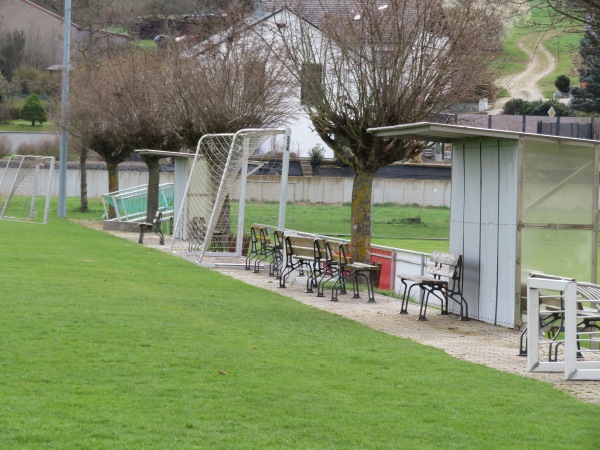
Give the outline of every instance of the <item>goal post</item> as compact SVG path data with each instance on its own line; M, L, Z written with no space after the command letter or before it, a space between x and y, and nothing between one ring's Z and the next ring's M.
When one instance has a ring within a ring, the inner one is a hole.
M237 256L242 255L245 220L247 211L248 192L247 187L249 179L257 180L266 175L279 180L280 185L278 217L273 221L273 225L282 228L285 224L285 213L289 155L289 130L283 129L244 129L235 133L213 134L206 134L199 140L184 192L182 204L177 215L170 250L199 261L206 255ZM273 142L278 142L279 152L273 153Z
M13 155L8 160L0 181L0 219L4 220L46 224L48 219L54 170L55 158L50 156L20 155Z

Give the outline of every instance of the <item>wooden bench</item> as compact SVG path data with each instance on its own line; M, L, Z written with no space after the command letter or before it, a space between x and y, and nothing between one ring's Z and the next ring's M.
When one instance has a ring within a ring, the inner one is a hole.
M313 292L312 289L318 285L317 282L322 273L322 269L321 262L325 255L323 240L310 237L294 236L285 236L285 265L279 278L280 282L279 287L285 288L286 279L293 271L297 270L308 275L307 284L307 292Z
M139 243L143 245L143 242L145 231L152 231L159 236L159 244L164 246L164 236L162 232L162 212L157 211L154 218L152 222L145 222L139 224L140 230Z
M359 291L359 280L364 280L367 287L368 303L375 303L373 283L373 279L379 266L352 261L347 243L339 243L337 254L333 254L337 257L337 272L337 278L332 288L332 296L331 301L338 301L338 292L342 293L346 293L346 283L352 280L353 288L353 298L360 298ZM333 252L332 245L328 242L329 248L328 252Z
M402 298L401 314L409 314L407 309L411 291L414 287L418 287L422 289L422 294L420 304L420 312L417 320L426 320L426 311L430 295L432 294L441 301L441 315L448 315L448 297L460 305L460 320L468 320L468 305L462 294L462 286L463 282L462 275L462 256L449 253L434 251L429 259L426 269L427 276L421 276L409 274L401 274L397 275L404 287Z

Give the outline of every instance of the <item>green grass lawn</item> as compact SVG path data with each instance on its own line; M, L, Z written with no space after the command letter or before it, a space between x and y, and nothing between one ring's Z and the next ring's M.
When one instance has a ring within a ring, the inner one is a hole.
M448 250L450 209L445 207L427 207L385 204L373 206L373 244L419 251L430 252L434 250ZM293 205L289 203L286 209L286 227L312 233L349 238L350 228L350 208L349 204L341 205L303 204ZM278 203L270 202L268 203L247 203L245 215L245 228L248 229L255 223L270 225L278 224ZM100 199L90 199L89 204L90 212L83 214L78 212L79 200L71 197L68 201L68 217L80 218L99 221L104 211ZM237 222L237 203L232 203L232 224ZM402 223L408 218L417 218L421 220L421 224ZM52 203L51 210L56 211L56 203Z
M36 125L32 126L30 121L23 120L19 119L20 120L13 120L6 123L0 123L0 131L7 132L51 132L56 131L56 125L52 122L46 122L43 124L36 123Z
M600 438L593 423L600 410L542 383L451 358L442 351L388 335L264 290L255 288L173 256L53 217L47 226L0 221L0 232L3 236L0 308L0 349L0 448L307 448L548 448L599 448ZM69 203L69 215L77 216Z

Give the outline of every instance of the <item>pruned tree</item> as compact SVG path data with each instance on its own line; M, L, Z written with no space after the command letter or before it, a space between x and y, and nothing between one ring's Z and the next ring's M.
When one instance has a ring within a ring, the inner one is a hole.
M119 190L118 165L127 160L134 150L146 148L169 150L178 150L179 140L172 131L168 118L168 110L165 106L166 82L166 69L165 60L154 50L136 50L113 55L100 61L81 66L74 74L72 86L70 126L83 145L99 154L107 164L110 192ZM156 202L148 202L148 219L152 219L158 205L158 162L149 158L148 163L150 173L149 186L149 198L156 198ZM156 191L154 196L152 189Z
M190 47L187 51L173 48L167 53L169 72L169 95L164 99L170 110L169 117L173 128L188 147L193 149L203 134L235 132L244 128L266 127L283 125L288 117L298 109L293 100L293 81L288 71L280 65L275 63L269 50L256 42L255 35L245 34L208 48Z
M354 169L351 216L351 235L354 257L363 261L369 259L371 234L371 203L373 179L378 169L394 162L408 159L422 150L422 143L394 138L376 139L368 132L369 128L411 123L436 119L445 108L473 93L492 78L489 67L490 51L488 46L474 45L498 25L498 12L494 5L480 0L464 0L449 2L438 0L391 0L384 2L369 0L322 2L322 12L318 30L308 21L295 19L292 13L280 19L270 31L278 38L269 43L280 60L294 75L300 87L299 95L319 136L333 151L336 157ZM301 16L304 11L302 1L290 6Z

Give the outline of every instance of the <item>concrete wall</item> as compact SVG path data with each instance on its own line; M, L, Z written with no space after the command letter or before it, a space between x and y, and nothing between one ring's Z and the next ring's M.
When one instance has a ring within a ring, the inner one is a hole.
M450 180L380 179L376 179L374 183L373 203L417 204L424 206L450 206ZM288 201L315 203L351 203L352 178L290 177L287 192ZM262 177L258 179L249 179L246 194L247 201L279 201L280 191L280 177ZM106 170L88 170L88 198L98 198L108 192L108 174ZM147 184L148 180L148 172L132 170L130 171L121 171L119 175L119 184L121 189ZM79 170L67 170L67 197L79 197L81 179ZM174 172L161 172L160 183L174 182ZM54 174L53 195L58 195L58 164ZM239 199L239 187L235 187L232 193L233 199ZM11 168L7 175L9 180L14 178L9 174L16 170ZM3 167L0 171L0 177L4 172Z

